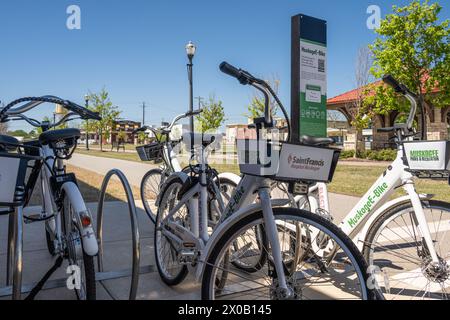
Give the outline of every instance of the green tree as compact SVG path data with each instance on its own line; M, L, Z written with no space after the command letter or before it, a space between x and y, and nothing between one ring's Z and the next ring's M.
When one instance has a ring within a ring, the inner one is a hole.
M381 25L376 31L379 36L370 47L374 57L374 62L371 72L377 79L386 74L390 74L406 85L418 95L422 102L432 104L436 107L442 107L450 102L450 20L440 22L439 17L442 7L437 3L430 4L428 0L424 1L415 0L405 7L393 6L393 13L386 16ZM367 93L364 105L366 114L387 114L391 111L395 110L408 113L409 105L405 100L398 97L391 88L379 85L367 86ZM425 136L426 132L425 123L422 123L422 132ZM437 86L441 89L439 93L432 92Z
M21 129L17 130L9 132L9 136L10 135L14 137L21 137L25 139L29 137L29 134L25 131Z
M118 141L119 142L125 143L127 139L127 135L125 131L121 130L122 131L119 131L117 135Z
M138 143L140 144L144 144L147 137L147 134L144 132L139 132L137 135Z
M91 108L94 112L98 112L103 119L99 121L94 121L90 120L89 123L90 129L97 133L100 138L100 150L103 151L103 140L108 139L111 133L114 122L116 121L121 113L118 108L114 106L109 97L109 94L104 87L99 93L89 93L89 100L91 103Z
M247 108L249 113L244 115L250 119L252 119L264 117L265 107L264 100L264 96L259 91L255 91L250 104ZM275 99L271 99L270 104L271 109L271 113L272 119L277 114L278 106L274 100ZM277 95L279 90L280 81L276 79L268 82L271 86Z
M202 133L213 132L220 128L226 119L225 120L225 116L224 109L222 105L222 101L216 100L215 96L211 95L208 101L202 105L203 109L202 113L196 117L198 130Z

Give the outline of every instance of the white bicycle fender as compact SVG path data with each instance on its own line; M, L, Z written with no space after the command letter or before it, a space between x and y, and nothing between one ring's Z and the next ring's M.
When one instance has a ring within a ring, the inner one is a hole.
M200 281L204 271L206 263L202 263L208 260L212 248L216 245L218 241L225 232L238 221L242 219L255 212L262 210L260 203L256 203L249 206L247 206L239 210L234 213L227 219L218 226L214 231L207 243L201 254L200 260L197 267L195 276L197 281ZM285 206L290 203L288 199L273 199L271 202L273 207L281 207Z
M242 178L238 175L233 173L227 172L223 173L221 173L217 176L220 178L218 179L223 178L227 179L231 181L237 185L240 183L241 179Z
M161 187L160 190L164 190L167 185L172 181L175 179L180 178L183 183L184 183L189 179L189 175L181 171L182 172L177 172L173 173L169 176ZM155 200L155 204L158 208L162 199L161 199L163 195L162 192L160 192L157 197L156 202Z
M79 217L83 213L89 212L86 206L78 187L75 183L71 182L67 182L62 185L62 188L69 199L71 204L74 211L77 215L78 221L80 221ZM80 227L83 246L83 249L86 254L90 256L94 256L98 254L98 243L92 225L84 229L81 225Z
M364 242L369 231L375 221L380 215L386 211L403 204L411 201L409 196L406 195L392 200L386 203L376 210L364 224L364 226L361 230L353 239L354 242L357 246L360 251L363 251ZM430 198L423 194L419 194L420 200L429 200Z

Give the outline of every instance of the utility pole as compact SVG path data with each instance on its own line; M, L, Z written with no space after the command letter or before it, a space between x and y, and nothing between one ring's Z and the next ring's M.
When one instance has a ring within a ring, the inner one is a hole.
M194 98L196 100L198 100L198 108L200 111L202 103L202 102L204 99L203 97L199 96Z
M146 104L147 103L143 102L142 107L143 111L143 115L142 126L146 125L145 124L145 114Z

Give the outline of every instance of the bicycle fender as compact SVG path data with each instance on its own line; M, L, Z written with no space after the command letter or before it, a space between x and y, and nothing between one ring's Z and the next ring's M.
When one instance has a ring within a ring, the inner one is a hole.
M242 178L238 175L233 173L227 172L223 173L220 173L218 176L219 179L223 178L231 181L237 185L240 183L241 179Z
M156 207L159 207L162 200L163 193L161 191L165 189L167 185L168 185L174 180L178 178L183 182L183 184L189 179L189 175L183 172L176 172L172 174L165 180L165 181L163 185L161 186L160 191L155 202Z
M203 250L197 267L195 276L197 281L201 281L201 280L206 264L203 262L208 261L212 250L222 236L224 234L238 221L254 213L262 210L261 203L256 203L240 209L234 213L217 227L214 231ZM274 199L270 201L272 202L272 207L282 207L290 204L289 199Z
M67 182L62 185L62 188L69 199L73 209L76 215L77 221L81 234L84 252L90 256L94 256L98 254L98 245L94 230L92 225L83 229L79 221L81 221L80 216L82 214L90 214L87 208L80 192L76 184L72 182Z
M362 251L367 235L373 224L380 215L389 210L391 210L406 203L411 202L410 197L407 195L392 200L387 202L375 211L365 223L363 227L359 233L352 239L357 246L360 251ZM430 196L425 194L419 194L419 198L423 201L424 200L430 200Z

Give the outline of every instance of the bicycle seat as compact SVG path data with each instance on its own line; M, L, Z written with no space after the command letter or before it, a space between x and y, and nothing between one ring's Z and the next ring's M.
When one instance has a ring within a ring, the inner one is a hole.
M191 133L187 133L183 134L183 142L187 145L185 146L189 146L191 141L193 141L194 146L198 146L201 145L204 147L206 147L214 143L214 142L218 142L219 138L218 135L212 134Z
M312 146L328 146L334 143L334 140L331 138L321 138L304 135L300 137L300 143L305 145Z
M19 140L14 137L5 135L0 135L0 144L18 144L20 143Z
M53 142L74 138L78 139L81 135L80 130L78 129L71 128L67 129L64 129L47 131L43 133L39 136L39 140L42 145L47 145Z
M4 135L0 135L0 151L11 151L16 149L16 147L10 146L8 145L16 145L20 143L17 139L11 136Z

